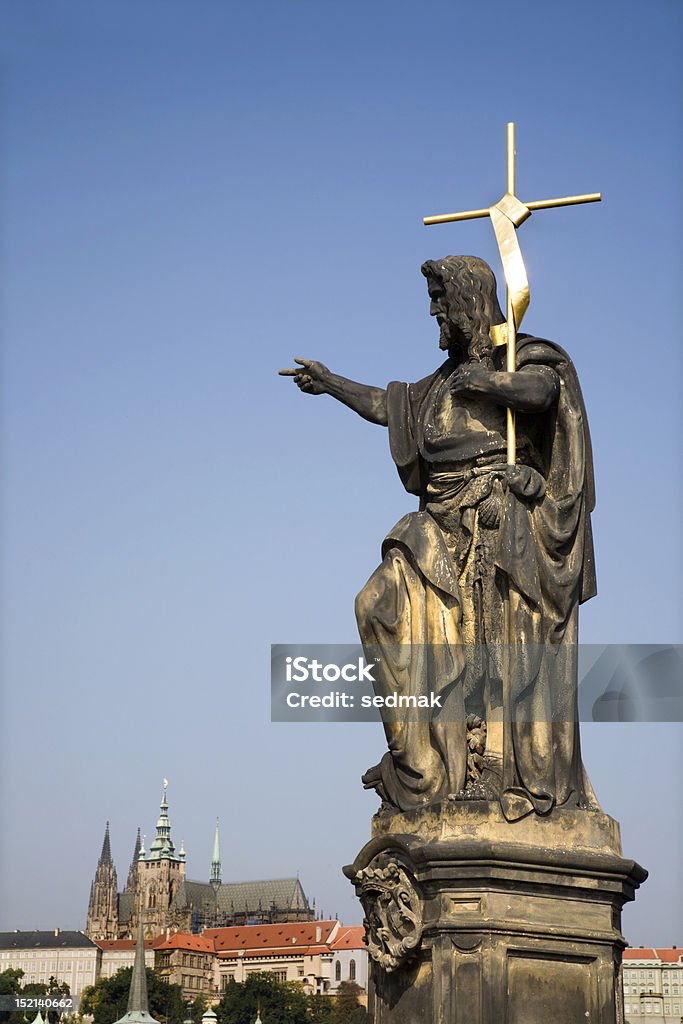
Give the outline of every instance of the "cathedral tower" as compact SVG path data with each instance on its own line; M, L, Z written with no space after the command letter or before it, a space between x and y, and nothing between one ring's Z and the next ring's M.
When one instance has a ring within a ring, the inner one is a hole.
M181 849L177 854L171 836L171 825L168 815L167 788L168 783L165 779L155 837L147 853L141 845L138 857L137 868L136 910L134 926L143 918L146 937L153 937L172 924L172 902L185 875L185 852Z
M102 848L90 894L86 927L86 933L92 939L111 939L118 937L118 907L116 871L111 856L109 826L107 821Z

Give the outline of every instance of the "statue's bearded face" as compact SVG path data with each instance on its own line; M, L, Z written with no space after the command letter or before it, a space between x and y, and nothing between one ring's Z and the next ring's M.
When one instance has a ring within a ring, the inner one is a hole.
M430 298L430 315L435 317L440 328L439 347L443 350L467 348L470 339L464 332L461 326L459 312L454 295L449 295L446 290L442 281L429 277L428 282L428 290Z

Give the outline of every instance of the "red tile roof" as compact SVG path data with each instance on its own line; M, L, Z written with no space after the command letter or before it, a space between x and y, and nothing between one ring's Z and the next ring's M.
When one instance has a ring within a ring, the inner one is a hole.
M327 945L301 945L297 944L283 947L273 947L232 950L225 950L217 953L218 960L255 959L262 959L274 957L300 957L321 954L331 954L331 947Z
M155 948L159 950L184 949L204 952L214 954L214 944L212 940L203 936L178 932L171 934L169 938L160 937L161 941L155 939Z
M683 957L683 949L675 947L671 948L657 948L655 951L662 961L668 963L678 963Z
M332 949L336 950L341 949L366 949L365 936L365 930L363 926L347 926L341 928L330 945Z
M238 927L207 929L203 933L204 937L212 942L216 951L219 955L228 951L264 950L285 949L288 953L294 948L299 949L303 946L325 949L333 934L339 926L337 921L325 921L275 924L271 925L250 925Z
M635 947L628 947L622 952L623 959L656 959L656 955L652 948Z
M136 946L136 940L132 939L113 940L109 939L94 939L95 944L104 951L113 950L125 951L127 950L134 951ZM145 949L149 949L153 948L158 939L150 940L144 940L144 945Z
M683 949L678 947L666 948L638 947L627 947L623 952L623 960L659 960L665 963L677 963L683 961Z

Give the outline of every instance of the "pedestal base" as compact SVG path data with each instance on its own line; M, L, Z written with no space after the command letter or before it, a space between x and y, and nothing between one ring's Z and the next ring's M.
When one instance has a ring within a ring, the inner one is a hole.
M622 908L648 874L636 862L622 858L618 824L599 811L557 809L545 819L533 815L511 825L495 803L474 802L449 805L438 813L425 812L376 816L372 838L345 873L352 881L364 907L371 960L370 1007L372 1024L619 1024L623 1021L619 968L624 941L620 928Z

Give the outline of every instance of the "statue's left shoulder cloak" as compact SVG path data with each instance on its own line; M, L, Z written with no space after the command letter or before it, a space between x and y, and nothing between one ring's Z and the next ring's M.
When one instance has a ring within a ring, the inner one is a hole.
M558 553L573 549L575 557L562 558L568 572L566 582L570 590L570 579L580 564L579 599L582 603L597 593L594 550L590 515L595 506L595 491L592 446L584 400L575 367L567 352L554 342L520 334L517 345L517 364L519 369L532 365L550 366L560 378L560 394L557 402L548 413L544 436L547 496L534 515L537 522L539 539L546 544L553 561ZM555 561L556 584L561 574Z

